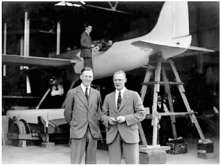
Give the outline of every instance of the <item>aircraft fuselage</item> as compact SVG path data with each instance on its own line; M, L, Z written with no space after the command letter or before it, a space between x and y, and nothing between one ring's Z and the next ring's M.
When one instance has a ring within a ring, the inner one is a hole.
M149 55L154 54L153 50L146 48L141 49L141 48L131 45L132 42L137 40L140 38L136 38L134 39L118 42L116 42L106 51L101 52L97 51L93 51L92 57L94 73L96 79L105 77L113 75L113 73L117 70L122 70L127 71L135 69L148 64L149 60ZM75 65L75 72L79 74L83 66L83 61L79 62Z

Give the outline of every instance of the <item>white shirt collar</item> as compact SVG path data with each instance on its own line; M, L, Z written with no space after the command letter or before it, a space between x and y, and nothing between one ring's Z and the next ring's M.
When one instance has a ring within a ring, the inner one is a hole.
M86 30L85 32L90 36L90 35Z
M124 93L126 89L125 87L120 91L121 93L122 99L124 94ZM119 90L116 89L116 96L118 96Z
M81 87L84 93L85 93L86 87L82 84L84 83L81 83ZM90 85L88 88L88 95L90 90Z

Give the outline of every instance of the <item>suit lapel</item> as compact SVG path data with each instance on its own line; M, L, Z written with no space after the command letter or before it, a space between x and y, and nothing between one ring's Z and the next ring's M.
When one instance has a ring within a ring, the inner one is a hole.
M77 94L80 99L84 105L88 108L88 102L82 89L80 85L79 85L77 90Z
M95 92L93 88L90 88L89 97L89 108L93 102L93 99L95 99Z
M120 107L118 111L122 111L121 110L128 100L129 98L129 94L127 90L125 90L122 100L121 106Z
M113 107L115 111L116 113L117 111L116 104L115 99L116 101L115 97L115 93L114 91L111 95L111 102Z

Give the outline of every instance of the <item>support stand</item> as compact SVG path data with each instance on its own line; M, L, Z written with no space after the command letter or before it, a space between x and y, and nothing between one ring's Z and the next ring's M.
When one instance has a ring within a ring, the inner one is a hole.
M172 60L167 60L170 65L174 74L176 82L169 82L166 75L165 69L162 65L162 62L167 64L167 62L160 59L157 63L157 64L156 68L147 69L147 70L142 88L141 93L141 97L143 101L145 97L148 85L154 85L153 98L152 115L153 135L152 146L154 149L159 149L157 148L161 146L157 144L158 139L159 121L162 116L170 116L172 129L174 140L177 139L177 135L175 123L176 123L175 115L189 115L190 119L191 119L192 123L194 123L197 130L199 134L201 141L201 142L205 142L205 138L199 125L195 115L194 114L193 109L192 111L189 105L189 104L185 95L185 90L179 76L175 66ZM171 94L170 85L177 85L180 94L182 98L187 111L188 112L181 112L175 113L174 111L172 98ZM168 101L170 110L167 112L160 113L157 111L158 95L159 91L160 93L160 85L164 85L165 87L165 91L168 97ZM150 82L150 78L152 74L152 70L155 70L155 78L154 82ZM152 163L158 163L158 157L154 158L156 159L153 161L150 162ZM154 153L160 155L163 153L158 153L158 150ZM161 81L161 70L162 72L163 81ZM149 158L152 153L148 153L146 149L145 151L149 155ZM161 152L165 150L161 148ZM147 149L149 149L149 146L147 146ZM141 149L140 147L140 151L144 151Z

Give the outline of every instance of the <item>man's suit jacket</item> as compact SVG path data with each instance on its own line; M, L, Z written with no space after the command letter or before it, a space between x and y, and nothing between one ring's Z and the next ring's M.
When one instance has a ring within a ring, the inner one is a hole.
M146 113L145 109L142 103L142 101L138 93L133 91L129 90L126 89L124 93L121 105L118 111L116 107L115 92L113 92L109 94L105 97L105 100L103 106L103 113L101 117L105 126L107 126L107 139L106 143L109 144L114 141L115 138L118 132L119 132L123 140L127 143L137 143L139 142L139 138L138 127L137 123L143 120L144 120ZM109 117L114 117L115 118L119 116L125 116L125 122L123 123L112 126L108 123Z
M89 126L91 133L94 138L99 138L100 136L100 130L99 126L98 119L100 115L100 111L101 99L100 92L92 88L90 88L89 99L89 103L87 100L83 91L81 87L81 85L79 85L79 86L75 88L68 91L68 95L67 97L66 104L64 112L64 115L67 122L70 126L70 138L82 138L85 134L87 130L88 126Z
M83 58L87 57L91 57L92 55L92 51L91 47L92 41L90 36L84 31L81 35L80 43L81 45L81 57Z

